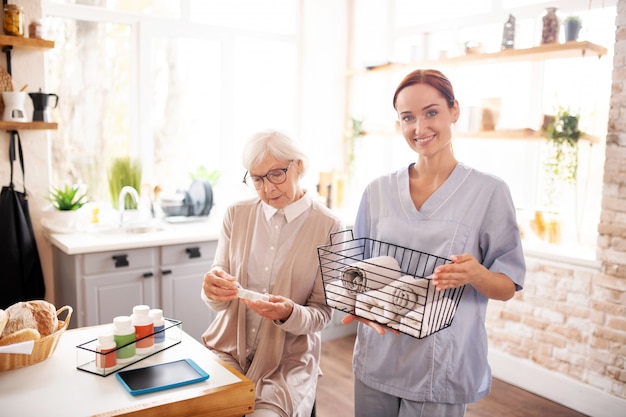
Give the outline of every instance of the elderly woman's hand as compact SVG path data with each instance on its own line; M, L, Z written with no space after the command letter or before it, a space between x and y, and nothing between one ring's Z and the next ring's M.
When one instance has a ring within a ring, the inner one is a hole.
M293 312L294 302L288 298L276 295L272 295L268 294L270 300L266 301L260 300L254 301L245 299L241 299L241 301L258 314L264 318L270 320L276 320L284 322L290 317L292 312Z
M230 301L237 298L238 294L238 290L236 282L236 278L218 268L214 268L204 275L203 288L204 293L208 299L219 302Z

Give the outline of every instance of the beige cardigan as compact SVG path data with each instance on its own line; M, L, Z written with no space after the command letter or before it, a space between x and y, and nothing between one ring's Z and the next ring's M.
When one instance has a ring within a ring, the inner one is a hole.
M203 297L211 309L218 311L217 316L202 337L205 344L221 358L239 370L256 383L256 396L255 407L273 410L287 417L309 417L314 403L318 378L321 374L319 364L321 349L321 331L331 320L331 308L326 305L324 292L318 262L317 247L329 243L331 233L343 230L342 222L325 207L313 200L312 209L302 214L309 216L303 227L287 261L280 269L273 292L294 300L295 306L289 319L282 324L276 321L263 321L259 333L259 342L253 361L246 360L246 320L245 305L236 300L228 302L214 302ZM247 287L247 266L252 237L253 223L262 213L262 204L259 198L237 203L229 207L225 215L213 265L238 278L243 287Z

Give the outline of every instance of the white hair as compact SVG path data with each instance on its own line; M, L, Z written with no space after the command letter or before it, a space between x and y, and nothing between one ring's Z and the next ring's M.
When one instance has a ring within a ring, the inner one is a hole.
M285 134L275 130L265 130L252 135L247 141L243 148L242 161L244 168L249 171L262 163L266 156L270 155L276 159L285 160L301 161L301 169L298 173L300 178L304 176L308 166L308 158L296 145L293 140Z

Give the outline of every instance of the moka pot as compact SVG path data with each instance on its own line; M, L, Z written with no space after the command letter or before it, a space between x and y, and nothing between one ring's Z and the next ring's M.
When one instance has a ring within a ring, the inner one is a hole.
M32 100L34 109L33 116L33 121L38 121L49 122L50 118L48 110L51 108L56 108L58 104L58 95L51 93L43 93L40 88L40 92L29 93L29 95ZM51 98L54 98L54 105L50 107Z

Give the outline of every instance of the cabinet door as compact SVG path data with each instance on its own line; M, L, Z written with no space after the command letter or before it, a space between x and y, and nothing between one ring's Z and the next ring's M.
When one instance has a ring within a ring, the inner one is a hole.
M204 265L184 266L178 266L171 268L167 268L162 271L162 289L163 307L164 315L182 321L182 329L197 340L201 341L201 336L215 317L215 313L201 300L201 292L203 276L209 269L212 264L208 263Z
M200 296L204 274L210 269L217 244L216 241L167 246L161 248L162 266L161 272L162 280L161 292L162 296L162 307L165 316L182 321L182 327L184 331L199 341L202 334L216 315L202 300Z
M156 269L158 252L157 248L141 248L137 249L92 253L81 256L82 262L84 296L81 305L86 322L79 325L88 326L112 322L115 316L132 314L132 308L139 304L146 304L152 307L158 307L158 278L155 273Z
M131 271L113 274L88 276L84 278L85 294L85 301L87 316L87 326L111 323L116 316L132 314L132 310L135 305L144 304L154 307L158 307L157 303L158 299L156 291L158 287L157 282L158 278L153 271Z

